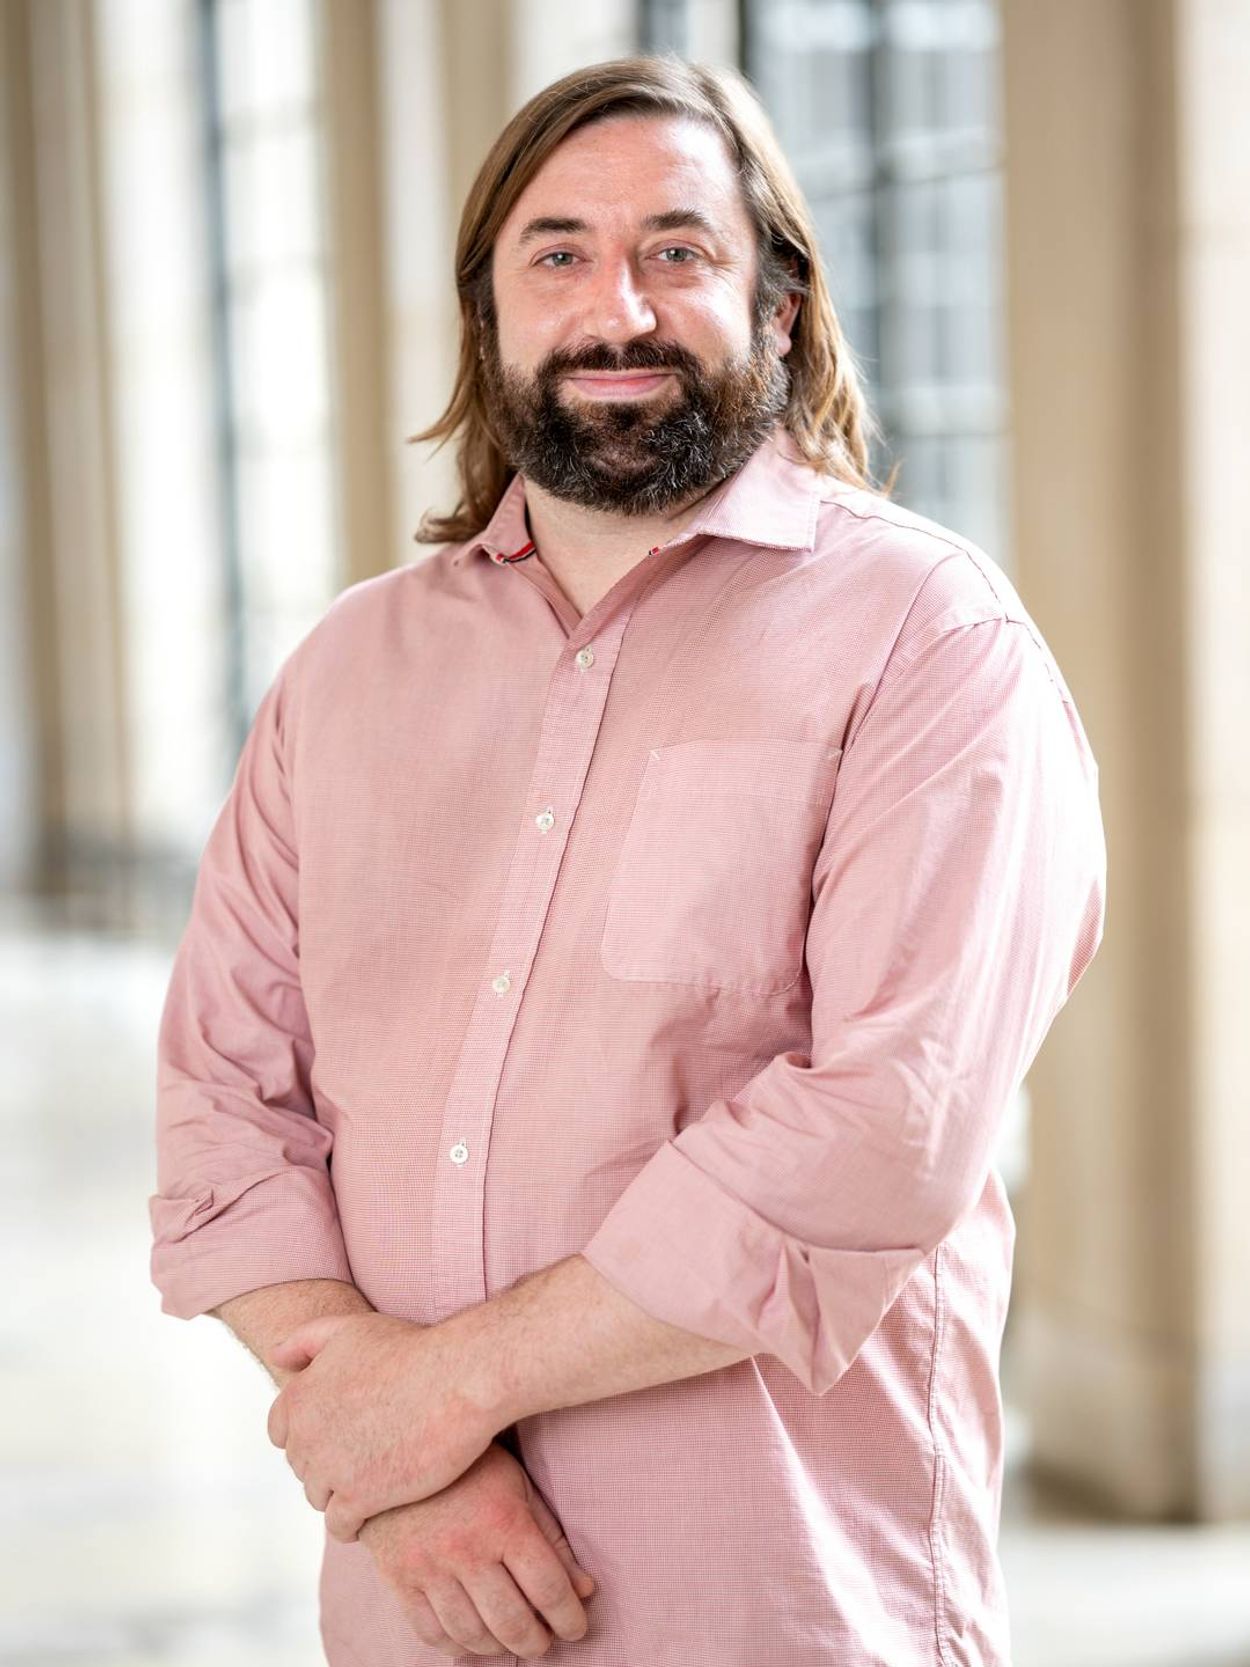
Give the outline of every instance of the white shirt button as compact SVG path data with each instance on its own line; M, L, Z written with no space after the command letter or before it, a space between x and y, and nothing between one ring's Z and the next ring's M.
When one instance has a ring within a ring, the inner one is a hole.
M455 1144L450 1150L449 1154L451 1161L459 1165L465 1164L469 1156L468 1146L462 1141Z
M555 819L552 807L548 806L536 816L535 821L538 828L544 832L549 831L554 824Z
M502 994L507 992L510 988L511 981L509 971L504 971L495 977L492 981L492 987L498 993Z
M583 670L593 665L595 657L593 651L590 647L583 647L576 656L576 662Z

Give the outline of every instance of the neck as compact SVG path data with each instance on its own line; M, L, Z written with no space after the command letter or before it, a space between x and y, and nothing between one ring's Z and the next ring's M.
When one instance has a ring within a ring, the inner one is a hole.
M569 595L606 588L656 546L666 543L692 521L706 498L717 488L711 487L672 509L652 516L634 516L590 509L556 497L526 480L526 517L529 531L541 560Z

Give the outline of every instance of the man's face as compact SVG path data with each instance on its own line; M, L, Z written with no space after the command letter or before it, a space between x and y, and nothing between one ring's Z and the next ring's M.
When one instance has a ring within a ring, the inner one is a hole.
M495 242L492 271L496 318L482 322L484 396L510 464L554 496L616 514L653 514L695 499L746 461L784 408L790 382L784 361L799 297L757 325L752 315L757 271L756 239L725 144L709 125L684 118L622 115L577 130L557 148L515 203Z

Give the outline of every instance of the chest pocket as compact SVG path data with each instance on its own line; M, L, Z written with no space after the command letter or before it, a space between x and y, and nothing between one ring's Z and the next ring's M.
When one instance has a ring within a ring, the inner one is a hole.
M609 890L601 950L603 970L616 979L675 982L770 995L791 987L800 977L809 912L812 871L833 794L841 751L818 741L779 739L696 739L651 749Z

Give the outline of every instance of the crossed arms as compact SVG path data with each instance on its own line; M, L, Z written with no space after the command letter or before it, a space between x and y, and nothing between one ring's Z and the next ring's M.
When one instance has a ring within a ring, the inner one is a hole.
M747 1358L743 1350L656 1320L621 1293L580 1255L573 1255L437 1325L425 1327L375 1312L311 1318L270 1350L270 1363L291 1373L269 1413L268 1433L303 1482L310 1504L325 1512L328 1533L349 1542L371 1516L440 1491L461 1476L498 1434L518 1419L708 1372Z
M450 1655L511 1651L527 1659L544 1653L550 1641L542 1622L559 1638L576 1642L588 1629L583 1605L595 1592L595 1581L577 1562L561 1527L506 1447L494 1440L509 1413L597 1398L713 1369L743 1357L739 1351L652 1320L577 1255L525 1278L509 1291L465 1314L462 1324L420 1328L378 1316L354 1285L334 1280L293 1281L243 1294L213 1309L267 1367L282 1391L270 1414L270 1432L281 1417L288 1454L312 1504L325 1498L329 1531L349 1512L350 1494L327 1492L318 1477L346 1458L310 1442L299 1465L292 1458L294 1428L320 1428L328 1410L336 1435L344 1430L337 1366L348 1379L346 1402L393 1415L411 1387L403 1364L411 1346L415 1384L437 1358L453 1374L442 1382L459 1387L477 1433L461 1448L483 1446L482 1455L435 1496L371 1516L358 1531L422 1640ZM398 1403L368 1375L374 1355L389 1353L390 1365L399 1368ZM437 1417L419 1420L419 1457L435 1437ZM456 1462L446 1447L435 1460L448 1473ZM303 1368L279 1364L312 1358Z

